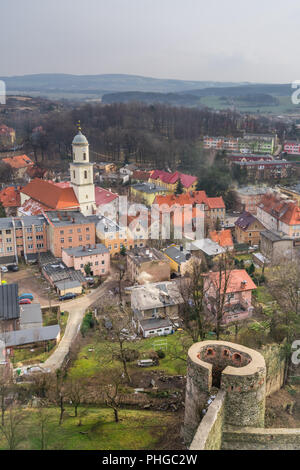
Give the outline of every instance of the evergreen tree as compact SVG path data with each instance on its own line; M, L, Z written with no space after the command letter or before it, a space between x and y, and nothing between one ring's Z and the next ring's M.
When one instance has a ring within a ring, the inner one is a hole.
M176 187L175 194L178 195L179 195L183 193L184 189L180 178L179 179Z

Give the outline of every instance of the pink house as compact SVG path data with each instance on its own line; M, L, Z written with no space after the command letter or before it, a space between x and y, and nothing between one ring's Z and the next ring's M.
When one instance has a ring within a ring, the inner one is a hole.
M65 264L69 267L74 267L75 270L80 270L85 276L85 271L84 267L89 264L91 268L91 274L98 276L103 276L109 273L110 269L110 257L109 250L102 244L98 244L94 245L82 246L68 249L62 249L62 259Z
M234 269L227 273L222 273L221 282L220 280L220 272L211 272L206 275L205 284L207 308L211 311L212 309L214 300L218 294L223 295L224 289L226 283L226 298L224 308L223 324L226 324L235 321L243 320L251 316L253 311L252 302L252 291L257 288L252 279L244 269Z

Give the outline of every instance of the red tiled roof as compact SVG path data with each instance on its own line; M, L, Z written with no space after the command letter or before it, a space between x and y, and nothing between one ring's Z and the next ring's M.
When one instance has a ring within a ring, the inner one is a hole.
M20 155L18 156L8 157L3 159L2 161L11 166L12 168L17 169L29 167L34 165L34 162L26 155Z
M236 269L230 271L226 292L226 293L230 293L253 290L257 288L257 287L251 278L246 271L247 270L242 269L240 270ZM215 288L219 289L219 272L211 272L205 275ZM225 273L223 271L221 281L221 289L224 290L225 277ZM242 284L244 280L247 283Z
M51 209L65 209L70 208L79 207L79 204L72 187L60 187L59 185L52 182L36 178L23 188L21 192L25 194L34 200Z
M132 178L133 180L148 181L151 172L147 171L135 170L134 172L133 170Z
M97 207L101 205L107 204L119 197L119 195L112 192L103 188L99 187L95 187L95 199L96 205Z
M41 214L45 211L48 211L55 210L31 198L26 200L20 208L20 212L24 215L37 215Z
M198 180L195 176L189 175L184 174L177 171L173 173L169 173L161 170L155 170L150 173L150 178L155 180L160 179L163 183L170 184L175 184L179 179L180 178L182 185L186 188L188 188Z
M5 207L18 207L21 205L20 198L20 187L16 188L12 186L10 187L4 188L4 189L0 191L0 200L4 208Z
M233 243L232 234L230 229L226 229L218 232L217 231L213 231L209 233L209 237L215 242L219 244L220 246L225 247L232 247Z

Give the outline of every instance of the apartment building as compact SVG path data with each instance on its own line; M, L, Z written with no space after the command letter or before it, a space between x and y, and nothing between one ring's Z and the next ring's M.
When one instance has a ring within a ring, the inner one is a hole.
M257 211L257 206L261 201L262 197L270 190L265 186L246 186L236 189L235 191L237 202L238 207L236 208L241 212L245 211L251 213L255 215Z
M45 216L48 222L48 238L49 248L55 257L62 257L62 249L70 249L82 246L95 245L95 225L94 221L85 216L81 212L73 211L50 211L45 213Z
M291 140L290 141L286 141L284 142L283 151L291 155L300 155L300 143L299 141Z
M237 165L241 168L246 168L247 178L251 181L256 181L279 180L285 178L289 178L293 175L294 171L293 163L283 160L275 160L271 161L250 161L252 162L244 161L237 161L232 164Z
M238 151L239 147L238 138L230 137L219 137L205 136L203 139L203 145L204 149L229 150L227 151Z
M275 193L265 194L257 208L257 218L265 227L267 229L273 232L281 232L294 240L300 238L300 209L295 201L285 200Z
M248 153L265 154L273 154L274 152L277 140L277 136L272 134L246 134L242 137L219 137L205 136L203 140L203 147L206 149L224 150L234 152L239 152L244 154Z
M75 270L80 270L85 276L85 266L89 265L91 270L91 274L97 276L103 276L108 274L110 270L110 257L108 249L102 244L97 244L93 245L91 244L87 246L81 246L73 248L67 249L62 249L62 259L67 267L74 267Z
M17 263L21 257L28 263L35 262L38 258L39 253L48 251L48 235L47 230L48 220L42 215L38 216L10 217L0 219L0 264Z

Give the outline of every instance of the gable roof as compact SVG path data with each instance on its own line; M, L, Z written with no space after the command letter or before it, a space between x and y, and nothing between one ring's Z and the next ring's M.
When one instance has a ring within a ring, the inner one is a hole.
M35 178L22 189L21 192L26 195L38 202L51 209L65 209L70 208L79 207L79 204L72 187L66 186L62 187L58 184L48 181Z
M96 206L107 204L113 201L119 197L119 195L103 188L101 187L96 186L95 189L95 198Z
M216 231L212 231L209 233L209 237L215 242L219 244L222 247L232 247L233 243L232 234L230 229L226 229L218 232Z
M3 158L5 159L1 160L13 168L16 169L24 168L29 167L34 165L34 163L28 156L24 154L24 155L15 156L11 157Z
M60 327L57 323L56 325L54 325L36 328L11 331L0 335L0 339L4 340L6 347L17 346L39 342L52 340L57 339L60 333Z
M248 274L245 269L235 269L230 271L227 286L226 293L230 293L253 290L257 288L257 287L251 278ZM215 288L219 289L219 272L210 272L205 275ZM226 273L222 272L221 283L221 290L224 291L225 278L225 274Z
M235 221L235 225L242 229L244 231L245 231L255 222L259 223L259 221L249 212L246 211L241 214L241 216Z
M20 308L18 298L18 284L0 284L0 320L9 320L18 319L20 315Z
M287 200L282 199L276 195L271 193L272 194L265 194L262 198L260 202L257 207L262 210L266 212L273 217L282 222L288 225L300 225L300 209L297 205L295 201Z
M208 197L205 191L201 190L197 191L186 192L179 195L171 194L163 196L157 195L154 201L154 204L162 205L165 204L170 207L176 205L183 206L189 204L206 204L209 209L213 209L217 208L224 209L225 205L222 197Z
M177 171L173 173L169 173L161 170L155 170L151 172L150 177L152 179L160 179L163 183L170 184L175 184L180 178L182 185L186 188L188 188L197 181L197 177L190 175L184 174Z

